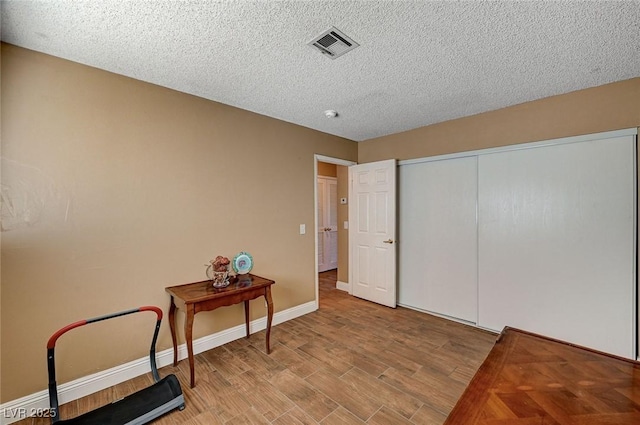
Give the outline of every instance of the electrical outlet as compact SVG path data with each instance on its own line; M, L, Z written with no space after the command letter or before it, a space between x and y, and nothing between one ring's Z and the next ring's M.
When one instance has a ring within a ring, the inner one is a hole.
M299 231L300 235L304 235L306 232L306 225L304 224L300 224Z

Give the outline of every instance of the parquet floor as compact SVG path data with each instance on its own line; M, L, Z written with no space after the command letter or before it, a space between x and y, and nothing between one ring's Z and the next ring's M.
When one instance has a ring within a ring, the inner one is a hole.
M320 286L320 310L273 327L271 337L272 354L265 355L264 331L195 356L197 384L193 390L188 387L188 363L182 360L177 367L165 367L160 370L161 377L172 372L180 379L186 402L186 410L172 412L153 423L160 425L265 424L287 425L336 424L442 424L469 382L493 346L496 335L446 320L403 308L391 309L352 297L335 288L336 271L321 273ZM96 408L151 384L151 375L145 375L61 406L61 418L68 418ZM42 425L50 423L46 419L30 418L16 423L20 425Z
M448 418L446 423L453 425L529 425L534 424L557 425L640 425L640 362L615 357L516 329L506 328Z

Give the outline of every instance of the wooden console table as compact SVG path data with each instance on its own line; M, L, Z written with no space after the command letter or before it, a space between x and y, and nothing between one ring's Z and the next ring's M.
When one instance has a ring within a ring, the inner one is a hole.
M504 425L533 424L573 425L578 424L601 425L609 424L624 425L640 425L640 362L614 356L512 328L505 328L495 345L446 420L445 425L475 425L498 424Z
M249 301L264 295L267 305L266 352L270 355L270 335L273 313L273 304L271 294L271 287L275 282L271 280L250 274L236 276L226 288L214 288L211 281L204 281L174 286L165 288L171 297L169 313L169 318L174 354L174 366L177 366L177 344L175 324L175 312L177 308L183 308L186 314L185 323L185 335L190 371L190 385L192 389L195 385L193 339L192 331L195 314L202 311L210 311L219 307L228 306L244 302L244 307L246 327L246 335L248 339L250 334L249 325L250 318L249 309Z

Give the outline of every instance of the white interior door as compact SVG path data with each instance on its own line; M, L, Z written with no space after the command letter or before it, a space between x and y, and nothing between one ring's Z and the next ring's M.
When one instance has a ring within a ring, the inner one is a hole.
M317 183L318 224L318 272L321 272L337 268L338 257L337 253L338 249L337 236L338 238L337 227L337 179L330 177L318 177Z
M396 160L388 160L378 162L349 166L350 194L349 216L351 221L350 232L350 265L353 295L371 301L391 307L396 306L396 184Z

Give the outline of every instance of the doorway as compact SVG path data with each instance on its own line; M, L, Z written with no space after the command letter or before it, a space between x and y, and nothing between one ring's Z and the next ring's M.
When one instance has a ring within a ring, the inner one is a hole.
M355 165L355 162L318 155L315 155L315 170L314 174L315 186L315 220L316 288L316 306L319 307L319 273L330 273L336 281L336 288L350 293L348 225L349 224L348 209L349 184L348 179L348 166Z

